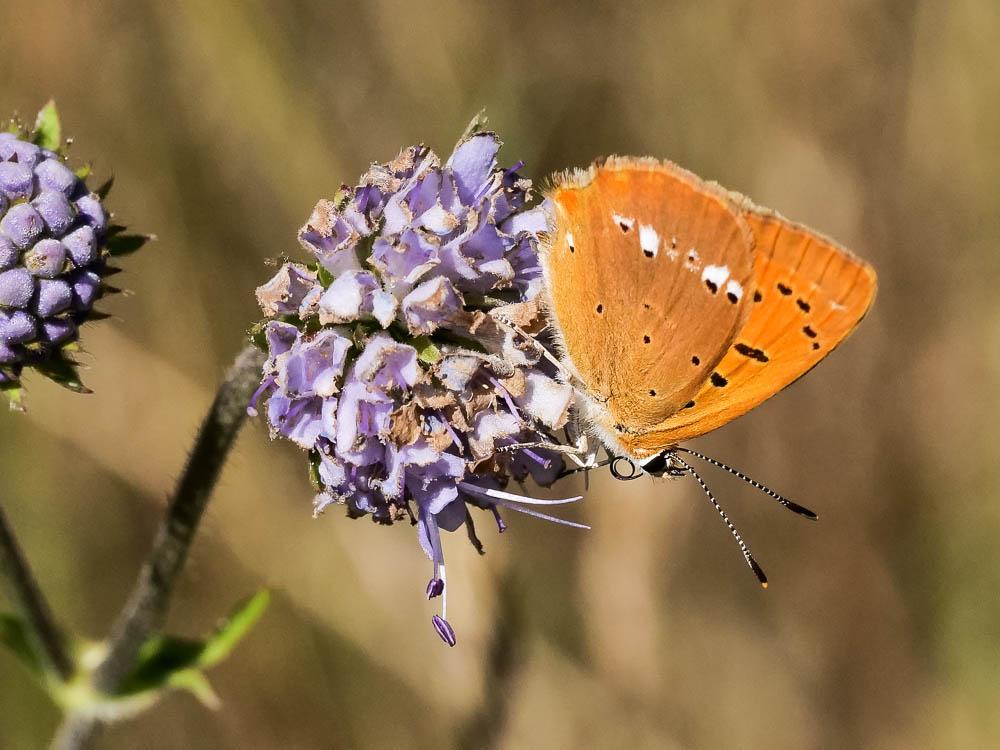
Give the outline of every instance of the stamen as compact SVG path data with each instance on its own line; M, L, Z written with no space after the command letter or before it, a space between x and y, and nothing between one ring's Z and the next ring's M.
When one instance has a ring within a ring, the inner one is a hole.
M432 618L432 623L439 636L445 643L451 647L455 646L457 642L455 632L451 625L443 618L435 614Z
M503 501L512 501L525 504L534 505L558 505L572 503L581 500L583 496L577 496L569 498L557 499L541 499L528 497L505 492L500 490L481 488L475 485L465 482L460 482L459 485L463 490L480 495L484 495L493 499Z
M506 508L544 520L550 521L561 525L588 530L590 530L591 526L580 523L573 522L523 507L511 502L499 501L499 505Z
M444 582L441 578L434 577L429 582L427 586L426 593L428 599L431 599L441 595L444 590Z
M542 468L547 469L551 467L551 461L544 458L530 449L522 449L522 452L529 458L539 464Z
M265 379L251 397L250 401L247 407L247 414L251 417L257 417L258 413L257 404L264 391L274 385L275 381L274 375Z
M491 505L490 509L494 516L497 525L498 531L501 534L505 532L507 528L507 526L496 507Z
M494 377L490 377L489 380L500 393L509 408L510 412L522 422L524 421L509 392L505 386L498 380Z

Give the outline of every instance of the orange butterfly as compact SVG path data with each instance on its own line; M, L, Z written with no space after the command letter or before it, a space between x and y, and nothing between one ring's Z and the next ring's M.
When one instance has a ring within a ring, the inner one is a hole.
M848 336L870 307L877 286L874 268L833 241L671 163L649 159L620 157L558 177L547 195L554 205L555 225L542 252L549 318L566 374L578 391L580 418L613 456L628 459L634 476L690 473L697 479L732 531L762 585L767 583L744 543L695 471L678 454L679 450L710 460L677 444L706 433L742 415L806 373ZM756 484L794 511L815 518L815 514ZM751 481L730 467L712 462Z

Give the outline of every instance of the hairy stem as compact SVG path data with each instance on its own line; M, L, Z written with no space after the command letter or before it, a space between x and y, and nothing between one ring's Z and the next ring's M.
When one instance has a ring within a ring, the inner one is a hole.
M264 355L254 347L248 345L239 355L218 390L210 410L202 424L187 464L169 503L150 552L128 599L111 630L106 657L94 673L94 686L102 693L113 694L129 674L144 643L162 627L175 581L183 565L209 498L237 434L245 419L247 405L258 384ZM89 747L101 730L100 721L90 716L69 716L52 744L60 750L79 750Z
M27 560L22 551L1 505L0 508L0 571L8 584L9 594L25 619L35 646L35 651L42 660L44 668L47 673L65 682L73 676L74 670L73 662L66 650L63 638L46 601L32 573Z

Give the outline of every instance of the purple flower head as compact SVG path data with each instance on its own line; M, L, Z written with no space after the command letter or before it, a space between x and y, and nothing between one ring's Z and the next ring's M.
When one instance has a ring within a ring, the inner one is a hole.
M52 142L54 130L42 123L35 132L4 133L0 139L0 338L4 343L0 359L0 390L16 406L23 369L34 368L71 389L85 390L76 376L71 354L76 347L79 327L96 315L93 306L102 296L114 290L104 284L103 278L116 270L108 265L113 255L137 249L144 237L123 234L124 227L110 226L102 197L88 189L85 179L67 167L59 144ZM54 125L55 111L51 107L46 110L47 125Z
M441 601L441 613L433 616L433 627L447 644L455 645L455 631L446 619L447 588L441 533L465 528L478 547L473 512L486 511L503 531L501 511L510 510L561 522L534 507L577 500L543 501L505 491L509 479L531 479L547 487L565 468L560 454L543 446L559 444L574 391L556 378L547 341L529 332L541 330L538 237L547 227L547 205L533 205L530 181L497 164L500 142L494 133L478 132L462 140L445 162L423 145L406 148L393 162L372 165L354 188L344 187L334 199L320 201L299 233L300 244L312 257L308 264L286 263L256 294L266 320L254 329L253 338L269 355L250 410L254 415L263 401L272 437L284 436L308 452L316 488L315 513L341 503L352 517L368 515L383 525L406 519L416 526L418 540L433 565L427 596Z

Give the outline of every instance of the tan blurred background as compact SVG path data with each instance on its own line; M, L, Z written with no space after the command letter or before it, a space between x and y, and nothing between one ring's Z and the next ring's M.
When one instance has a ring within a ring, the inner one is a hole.
M263 261L284 251L300 258L293 235L317 200L407 144L422 140L445 153L481 106L504 139L507 164L523 157L535 177L612 152L666 156L831 234L873 261L880 274L880 298L857 334L803 382L697 446L819 511L818 526L802 521L720 472L705 472L772 579L766 594L757 588L728 535L691 481L618 483L602 473L571 516L595 526L585 533L517 516L503 539L482 523L488 555L480 560L459 533L446 540L457 649L444 648L430 627L431 606L421 595L430 569L409 527L381 528L334 513L313 521L304 457L290 444L270 444L260 423L245 429L216 493L170 614L173 632L195 635L257 586L274 587L275 601L261 626L211 677L225 705L214 714L183 694L105 735L105 748L986 748L1000 744L1000 475L997 468L1000 344L1000 6L990 0L608 3L435 2L70 2L4 0L0 33L0 110L30 114L53 95L76 142L73 155L118 178L111 202L119 218L161 240L130 260L121 281L135 293L104 305L118 317L86 331L91 396L79 397L31 378L28 416L0 413L0 495L63 622L79 632L100 637L128 591L201 415L256 312L252 289L270 274ZM58 714L8 655L0 652L0 749L42 748Z

